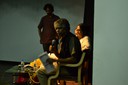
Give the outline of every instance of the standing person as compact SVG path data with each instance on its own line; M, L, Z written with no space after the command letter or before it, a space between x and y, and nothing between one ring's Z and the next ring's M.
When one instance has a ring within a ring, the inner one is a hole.
M83 79L83 85L88 85L89 80L90 82L90 77L89 77L91 73L89 72L91 67L89 67L90 65L89 66L90 60L90 40L88 34L88 30L87 32L88 27L83 24L85 23L82 23L78 24L75 30L75 32L76 38L77 36L80 41L81 45L81 49L82 51L86 51L86 57L84 61L85 61L83 65L84 69L83 67L83 76L84 74Z
M57 59L52 59L50 58L46 61L50 63L55 62L60 62L60 64L67 63L78 63L81 57L81 48L79 40L75 35L70 32L70 26L69 22L65 19L62 18L54 22L54 27L58 35L58 39L59 37L58 42L59 40L58 44L58 48L57 50L55 46L55 49L54 46L50 45L50 48L49 48L51 52L52 52L59 58ZM38 68L37 74L38 80L39 78L40 85L47 85L48 79L49 76L55 73L49 74L45 73L45 71L44 70L40 68L39 70ZM77 73L77 69L75 68L67 68L61 67L60 70L60 75L76 75Z
M59 17L59 16L56 15L52 12L54 12L54 8L53 5L48 3L48 5L47 3L44 7L44 9L47 14L48 15L46 15L42 17L40 22L38 26L38 30L40 39L40 42L43 46L43 50L49 52L49 47L52 42L52 40L56 38L57 36L56 32L53 25L54 21L55 21L60 18Z

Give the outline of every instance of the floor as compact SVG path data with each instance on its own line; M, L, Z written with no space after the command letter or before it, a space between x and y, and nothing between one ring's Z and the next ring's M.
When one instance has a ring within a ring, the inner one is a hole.
M66 85L77 85L79 84L73 81L66 81Z

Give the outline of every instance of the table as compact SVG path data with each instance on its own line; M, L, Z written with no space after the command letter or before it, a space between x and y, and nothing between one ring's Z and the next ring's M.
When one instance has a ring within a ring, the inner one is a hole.
M12 67L5 72L10 73L12 73L12 83L15 85L28 85L29 81L29 76L28 72L22 71L21 72L18 65Z
M25 70L22 71L20 70L19 65L17 65L12 67L5 72L10 73L12 73L12 77L13 79L12 83L15 85L39 85L39 82L36 75L34 70L32 70L34 69L29 67L31 66L29 66L23 69Z
M12 77L13 75L13 84L17 85L21 84L19 85L28 85L29 83L29 74L26 72L16 72L18 73L13 73Z

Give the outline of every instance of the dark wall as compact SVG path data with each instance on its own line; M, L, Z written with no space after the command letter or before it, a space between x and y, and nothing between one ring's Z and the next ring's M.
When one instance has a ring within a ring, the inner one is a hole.
M91 83L92 83L92 72L93 68L92 70L93 66L93 35L94 31L93 33L94 29L94 0L85 0L85 4L84 15L84 22L87 28L86 27L86 32L87 30L90 38L91 49L90 52L88 56L89 57L88 60L89 64L88 71L88 82Z

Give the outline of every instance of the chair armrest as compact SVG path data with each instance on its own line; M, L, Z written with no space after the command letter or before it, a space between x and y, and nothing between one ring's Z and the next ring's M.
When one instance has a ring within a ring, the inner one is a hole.
M75 64L60 64L60 66L73 67L78 67L82 64L86 53L84 52L83 51L81 58L79 62Z
M60 66L72 67L78 67L78 65L76 64L60 64Z

